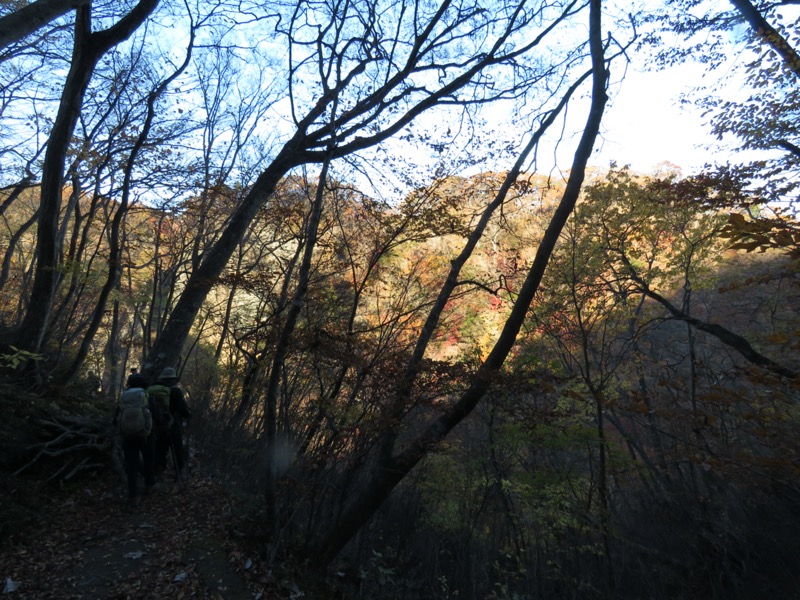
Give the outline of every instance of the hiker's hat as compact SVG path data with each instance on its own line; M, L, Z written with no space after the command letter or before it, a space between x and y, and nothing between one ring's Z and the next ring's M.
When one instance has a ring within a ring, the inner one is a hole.
M177 380L177 374L175 369L171 367L164 368L159 376L159 380Z
M148 380L141 374L137 373L133 373L127 378L126 387L129 388L148 388Z

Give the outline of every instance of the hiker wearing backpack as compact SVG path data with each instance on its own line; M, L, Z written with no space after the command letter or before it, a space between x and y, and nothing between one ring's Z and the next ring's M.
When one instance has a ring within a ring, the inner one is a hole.
M134 505L138 504L139 498L137 481L140 468L140 458L145 481L145 495L151 492L155 484L153 443L151 435L152 427L152 413L153 403L146 393L147 378L135 372L128 377L126 388L120 396L113 420L122 437L122 445L128 488L129 501Z
M185 399L183 390L177 385L178 379L176 371L173 367L166 367L162 371L156 383L147 389L148 394L154 399L155 411L154 422L155 444L155 466L156 474L160 476L166 470L167 456L171 451L174 460L177 476L181 481L185 480L185 468L187 458L184 453L182 428L184 423L192 416Z

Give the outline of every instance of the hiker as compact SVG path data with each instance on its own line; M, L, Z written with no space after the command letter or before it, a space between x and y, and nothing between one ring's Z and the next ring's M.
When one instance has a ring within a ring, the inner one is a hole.
M152 413L153 403L145 391L148 383L147 378L135 372L129 376L115 412L113 422L120 432L128 486L128 496L131 504L138 504L140 497L138 493L137 479L141 466L145 481L144 495L150 494L155 484L153 444L151 433L152 429Z
M185 399L183 390L177 385L178 379L176 371L173 367L166 367L162 371L156 384L149 387L147 391L149 395L153 397L156 408L156 415L154 421L155 443L155 469L157 476L161 476L166 469L168 453L172 453L177 478L181 481L185 481L187 458L184 454L182 429L184 425L192 416Z

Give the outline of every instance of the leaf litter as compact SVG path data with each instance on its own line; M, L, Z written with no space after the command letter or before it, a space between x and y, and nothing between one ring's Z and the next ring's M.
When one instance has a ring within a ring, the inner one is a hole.
M194 474L186 486L166 485L132 509L123 494L108 492L122 487L111 475L104 481L97 478L82 488L55 492L62 498L42 508L37 529L5 542L0 550L0 573L5 583L2 593L10 599L145 599L249 599L286 598L286 590L271 578L271 573L260 559L251 558L231 535L231 499L210 476Z

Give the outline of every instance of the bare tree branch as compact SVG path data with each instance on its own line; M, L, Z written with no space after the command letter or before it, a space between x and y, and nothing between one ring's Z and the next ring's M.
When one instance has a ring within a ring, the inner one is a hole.
M76 8L90 4L90 0L38 0L0 18L0 49L4 48L10 44L20 40L50 22Z
M382 445L381 456L369 479L358 494L345 509L337 525L321 543L318 558L319 566L326 566L369 519L397 485L454 427L470 414L484 396L512 348L542 279L551 255L562 230L577 201L585 174L585 169L599 131L600 123L607 100L606 88L608 76L605 61L601 29L601 0L590 0L590 42L592 61L592 100L586 125L577 148L565 191L538 248L534 261L497 342L462 397L397 455L392 454L397 436L392 425Z
M676 307L667 299L651 289L648 283L642 279L625 255L620 253L620 257L627 267L633 280L639 286L640 291L666 308L674 318L685 322L698 330L708 333L735 350L750 363L763 367L777 374L790 379L797 379L797 372L779 364L755 350L746 339L720 325L706 322L691 316Z

